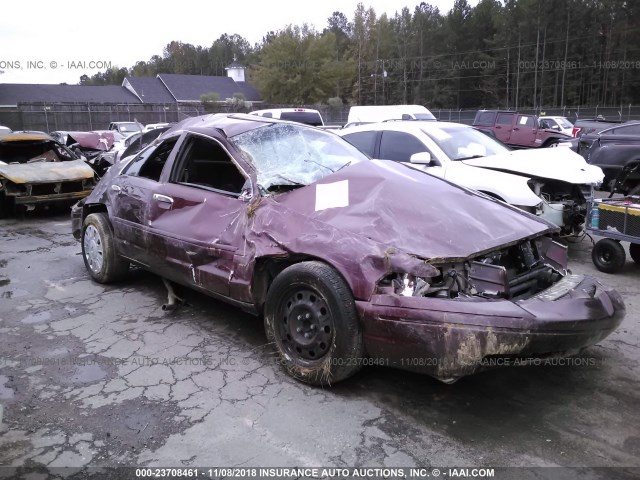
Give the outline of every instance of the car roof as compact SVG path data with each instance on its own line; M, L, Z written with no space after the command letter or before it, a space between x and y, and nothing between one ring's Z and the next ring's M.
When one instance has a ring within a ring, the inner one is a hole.
M316 128L310 126L293 122L283 121L251 114L232 113L228 114L219 113L189 118L184 120L172 126L164 135L165 137L175 132L186 131L194 132L209 136L218 136L222 133L225 137L232 137L266 125L278 123L293 124L299 127L308 128Z
M614 129L619 129L625 127L631 126L640 125L640 122L630 122L632 123L626 122L628 123L621 123L614 126L608 127L598 132L600 134L602 134Z
M257 114L281 112L314 112L319 113L319 111L315 109L312 109L304 107L291 107L287 108L280 108L270 109L256 110L249 113L255 115Z
M345 128L335 132L341 135L358 132L376 130L376 131L387 130L413 132L428 131L432 131L444 128L450 128L471 129L471 126L458 123L423 120L411 120L403 121L392 121L373 123L369 123Z
M28 141L54 141L54 139L49 135L43 132L33 131L21 131L17 132L10 133L3 135L0 140L1 142Z

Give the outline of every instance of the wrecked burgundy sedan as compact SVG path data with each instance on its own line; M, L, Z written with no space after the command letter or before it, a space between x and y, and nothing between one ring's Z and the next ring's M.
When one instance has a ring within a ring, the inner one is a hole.
M31 211L37 205L76 201L88 195L95 184L95 174L93 169L71 151L48 135L41 132L15 132L0 137L0 218L10 214L14 207L20 205Z
M381 364L422 372L449 383L479 370L493 357L527 358L573 354L604 339L620 324L626 310L620 296L591 278L567 273L567 249L549 236L558 229L553 224L483 195L391 161L371 161L340 137L317 128L251 116L221 114L184 120L135 156L112 167L90 196L76 205L72 213L74 236L81 241L85 266L93 279L104 284L124 277L131 262L168 279L263 316L267 337L275 345L279 359L293 377L312 384L327 384L345 379L367 364Z

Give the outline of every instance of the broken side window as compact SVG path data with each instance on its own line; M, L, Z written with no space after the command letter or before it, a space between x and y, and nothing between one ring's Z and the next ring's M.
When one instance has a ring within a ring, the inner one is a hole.
M123 172L123 174L148 178L155 181L159 180L161 174L165 164L171 152L178 140L178 136L167 140L155 146L141 152L126 168Z
M172 182L181 183L187 185L217 190L223 193L238 196L241 192L247 180L240 171L227 152L221 144L215 140L197 135L190 135L187 139L181 157L176 163L172 177Z

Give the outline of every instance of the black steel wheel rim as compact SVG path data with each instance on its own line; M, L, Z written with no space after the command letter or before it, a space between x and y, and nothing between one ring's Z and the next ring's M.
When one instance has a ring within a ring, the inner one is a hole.
M608 248L601 248L597 256L601 264L607 264L611 263L613 259L613 255L612 251Z
M321 359L330 351L334 336L334 324L330 309L325 298L314 290L307 288L295 288L287 291L283 296L277 311L276 318L277 332L284 352L292 357L311 363Z

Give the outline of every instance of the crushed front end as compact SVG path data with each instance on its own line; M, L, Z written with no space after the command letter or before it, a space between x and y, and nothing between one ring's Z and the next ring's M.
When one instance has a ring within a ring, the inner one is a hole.
M366 348L369 356L388 365L428 374L446 382L452 382L461 377L495 365L491 358L530 359L572 355L608 336L621 322L625 314L625 307L620 295L588 276L568 275L566 269L567 252L565 247L545 236L534 239L528 239L470 259L434 260L429 262L439 272L436 276L420 278L409 274L396 273L383 277L369 302L356 302L363 319Z
M535 209L535 214L559 226L563 235L578 235L582 233L587 212L587 200L592 197L594 185L577 184L551 179L532 179L527 183L533 191L542 201Z

